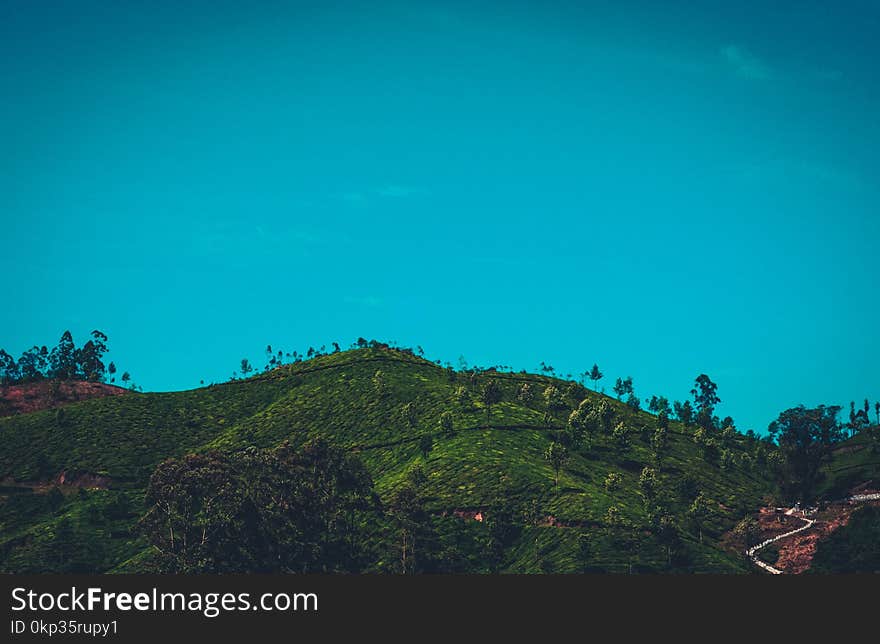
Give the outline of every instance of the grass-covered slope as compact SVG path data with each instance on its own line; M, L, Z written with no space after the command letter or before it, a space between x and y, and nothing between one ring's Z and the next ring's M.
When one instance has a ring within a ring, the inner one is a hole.
M535 375L487 372L476 374L454 372L405 352L378 348L341 352L290 365L247 379L185 392L128 395L81 402L62 408L0 419L0 477L6 478L0 510L0 571L65 569L51 553L66 540L94 544L77 565L85 570L137 570L150 556L133 528L141 511L143 491L154 468L163 459L209 448L270 447L286 439L296 445L318 435L359 454L373 476L379 497L387 500L416 464L424 468L429 509L445 527L456 511L493 513L500 506L532 509L513 542L506 548L501 569L514 572L664 570L734 572L749 570L745 562L717 546L719 536L758 505L771 486L751 456L756 443L738 435L727 440L723 465L705 458L692 429L670 423L668 451L659 470L660 495L678 524L681 539L670 551L652 527L639 491L639 475L645 466L657 467L649 442L658 419L608 398L618 421L631 428L629 447L620 447L609 434L598 433L591 448L576 448L560 473L558 492L544 452L581 398L601 396L578 385ZM69 478L84 474L105 476L110 490L64 489L64 496L33 485L56 478L63 471ZM490 377L502 386L503 400L488 411L478 400L480 389ZM542 392L549 383L564 391L567 407L548 416ZM698 523L689 511L696 488L710 500L705 518ZM516 392L527 381L536 395L528 404L517 400ZM464 569L483 572L479 552L470 552ZM454 433L442 431L439 416L446 410L454 416ZM621 476L621 484L609 492L604 482L611 472ZM485 528L476 521L455 518L477 533ZM434 439L426 458L421 445L426 434ZM609 524L609 510L613 505L623 521ZM470 398L462 403L462 386Z

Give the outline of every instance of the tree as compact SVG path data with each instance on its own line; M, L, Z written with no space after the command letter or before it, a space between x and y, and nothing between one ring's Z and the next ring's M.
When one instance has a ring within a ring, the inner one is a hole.
M555 474L555 488L558 494L559 474L560 470L567 461L569 457L567 448L559 442L553 441L546 450L544 456L554 470Z
M253 370L252 366L247 358L243 358L240 363L240 371L243 377L247 377Z
M591 558L593 548L590 534L585 532L579 533L577 542L578 544L577 555L582 571L586 572L588 568L588 564Z
M24 382L33 382L42 379L46 372L48 361L48 351L46 347L41 347L35 346L23 353L18 360L17 369L19 379Z
M611 431L612 425L615 415L614 410L608 402L604 398L599 400L594 409L594 413L598 422L599 426L603 432L607 434Z
M131 379L130 373L126 371L126 372L123 373L121 377L121 381L125 384L129 383Z
M367 563L365 522L377 520L379 508L370 477L362 463L349 453L318 438L296 450L285 443L269 451L251 447L234 453L210 451L167 460L158 466L151 477L145 498L148 510L138 526L156 552L163 571L175 573L294 573L359 572Z
M418 413L414 402L411 401L404 404L401 410L401 414L410 429L416 426L418 418Z
M697 417L698 424L706 429L711 429L713 426L713 415L715 407L721 402L717 395L717 386L706 374L700 374L695 380L695 387L689 392L693 395Z
M617 378L616 382L613 388L613 390L616 395L618 400L621 400L624 395L630 394L630 395L634 394L633 381L632 377L628 377L625 379Z
M623 422L618 422L612 433L612 439L619 450L626 450L629 446L629 430Z
M702 545L703 542L703 529L706 518L708 518L711 509L710 502L702 493L699 493L689 508L688 514L699 533L699 540Z
M19 374L17 364L14 358L4 350L0 349L0 385L7 385L15 383L19 380Z
M398 534L400 559L399 572L403 574L414 574L421 571L429 558L430 544L433 539L433 533L430 517L424 508L424 501L421 491L421 486L411 476L408 482L394 493L389 504L389 511Z
M667 416L672 412L669 401L666 397L653 395L648 404L648 410L653 413L660 415L665 413Z
M649 467L644 467L639 478L639 488L642 496L646 511L650 513L657 496L657 492L659 487L659 482L655 470Z
M517 389L516 399L520 402L527 406L533 401L534 397L534 393L530 387L529 383L525 382Z
M553 385L548 385L545 389L543 393L547 409L548 420L554 416L558 412L567 408L567 403L561 391Z
M568 425L570 441L574 446L580 446L585 438L589 449L592 449L592 435L597 423L592 404L588 399L584 399L575 410L572 411L568 420Z
M589 378L593 381L594 385L594 390L598 392L598 385L599 381L603 378L604 374L599 370L598 365L594 363L593 367L589 373Z
M489 379L484 385L480 393L480 400L485 405L487 413L487 423L490 423L492 405L496 404L502 401L503 393L502 389L498 382L493 379Z
M651 440L651 445L656 463L659 469L661 467L663 457L668 449L668 432L665 426L661 426L656 429Z
M117 370L115 363L111 361L107 368L107 372L110 377L110 383L115 382L115 374Z
M425 460L427 460L430 452L433 448L434 443L433 438L430 434L425 434L420 437L419 443L419 448Z
M640 399L632 393L630 393L627 398L626 403L629 407L635 411L638 411L640 408Z
M469 407L471 403L470 395L466 387L462 385L457 388L455 394L458 405L463 409L465 409Z
M674 551L680 546L681 540L679 529L674 517L670 515L663 515L658 522L657 531L658 542L666 548L667 558L667 565L671 565L672 556Z
M606 491L610 493L613 493L619 489L622 483L622 477L619 473L611 472L605 478L603 484Z
M876 402L875 401L874 410L875 408L875 413L877 424L880 425L880 401Z
M693 408L688 400L681 403L675 400L674 407L674 412L679 421L686 425L692 424L694 419Z
M454 421L453 414L449 411L445 411L440 414L439 423L441 430L445 436L450 437L454 435Z
M88 341L79 349L75 353L79 376L86 380L97 382L103 379L105 371L105 366L102 359L107 350L106 342L108 337L96 329L91 332L92 339Z
M386 395L387 391L387 386L384 374L381 370L377 370L372 377L372 381L377 397L381 399Z
M63 380L70 380L75 378L77 369L76 360L76 348L70 331L66 330L62 335L57 346L51 352L49 358L51 377Z
M757 521L751 517L744 517L734 528L733 533L741 539L746 549L756 544L760 533L760 527Z
M768 427L768 432L778 443L782 457L782 467L780 485L784 493L796 496L803 502L810 501L815 487L819 480L822 466L830 460L834 444L842 439L843 433L837 419L840 407L822 405L808 410L803 405L783 411Z

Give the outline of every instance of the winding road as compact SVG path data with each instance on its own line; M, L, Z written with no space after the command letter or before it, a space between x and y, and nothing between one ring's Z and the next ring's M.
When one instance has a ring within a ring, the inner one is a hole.
M802 526L793 530L786 532L766 540L748 549L746 553L752 560L757 565L772 574L783 574L783 571L768 564L760 560L757 555L759 551L774 542L786 538L810 528L816 521L802 517L795 517L805 522ZM789 516L794 516L796 511L793 507L784 513Z
M804 525L792 530L766 540L746 550L747 556L758 566L772 574L783 574L783 571L768 564L760 560L757 555L759 551L774 542L791 536L808 529L815 524L815 520L808 519L803 516L797 516L798 510L791 508L784 513L788 516L793 516L805 522ZM864 502L880 500L880 493L872 493L853 495L840 500L842 502Z

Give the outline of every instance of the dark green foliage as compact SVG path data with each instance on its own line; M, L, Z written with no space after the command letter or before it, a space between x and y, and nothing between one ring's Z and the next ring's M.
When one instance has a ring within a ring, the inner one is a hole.
M834 444L842 440L843 432L837 420L840 406L821 406L811 409L800 406L784 411L768 428L769 434L777 440L782 458L779 483L783 494L801 501L813 501L813 495L820 480L822 467L830 460Z
M815 573L880 573L880 507L863 507L854 512L848 523L818 542L816 552L810 570Z
M100 382L104 380L107 369L103 362L103 357L108 351L107 336L100 331L93 329L90 339L82 347L77 348L69 331L63 333L57 346L50 351L46 346L35 346L22 354L17 363L6 351L0 349L0 384L9 384L33 382L47 378L62 380L83 380ZM116 372L116 365L111 362L110 376Z
M158 551L162 568L175 573L234 572L311 572L360 571L362 564L362 520L375 506L370 477L360 461L320 440L311 441L298 451L285 444L271 450L248 449L230 453L214 451L166 461L159 466L151 478L146 497L149 509L139 525L151 545Z

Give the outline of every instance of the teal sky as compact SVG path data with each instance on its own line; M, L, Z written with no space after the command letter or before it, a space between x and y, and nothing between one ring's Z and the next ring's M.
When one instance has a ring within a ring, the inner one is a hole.
M14 2L0 8L0 206L4 301L0 313L0 346L17 354L34 343L53 344L67 327L80 342L93 327L108 333L115 362L148 391L186 388L226 379L244 355L261 365L265 344L291 350L367 337L423 346L430 358L533 369L542 360L573 374L599 362L609 389L615 377L633 375L637 395L684 399L695 376L703 371L719 384L720 412L760 431L787 406L880 398L878 271L880 161L879 6L876 2L614 2L546 3Z

